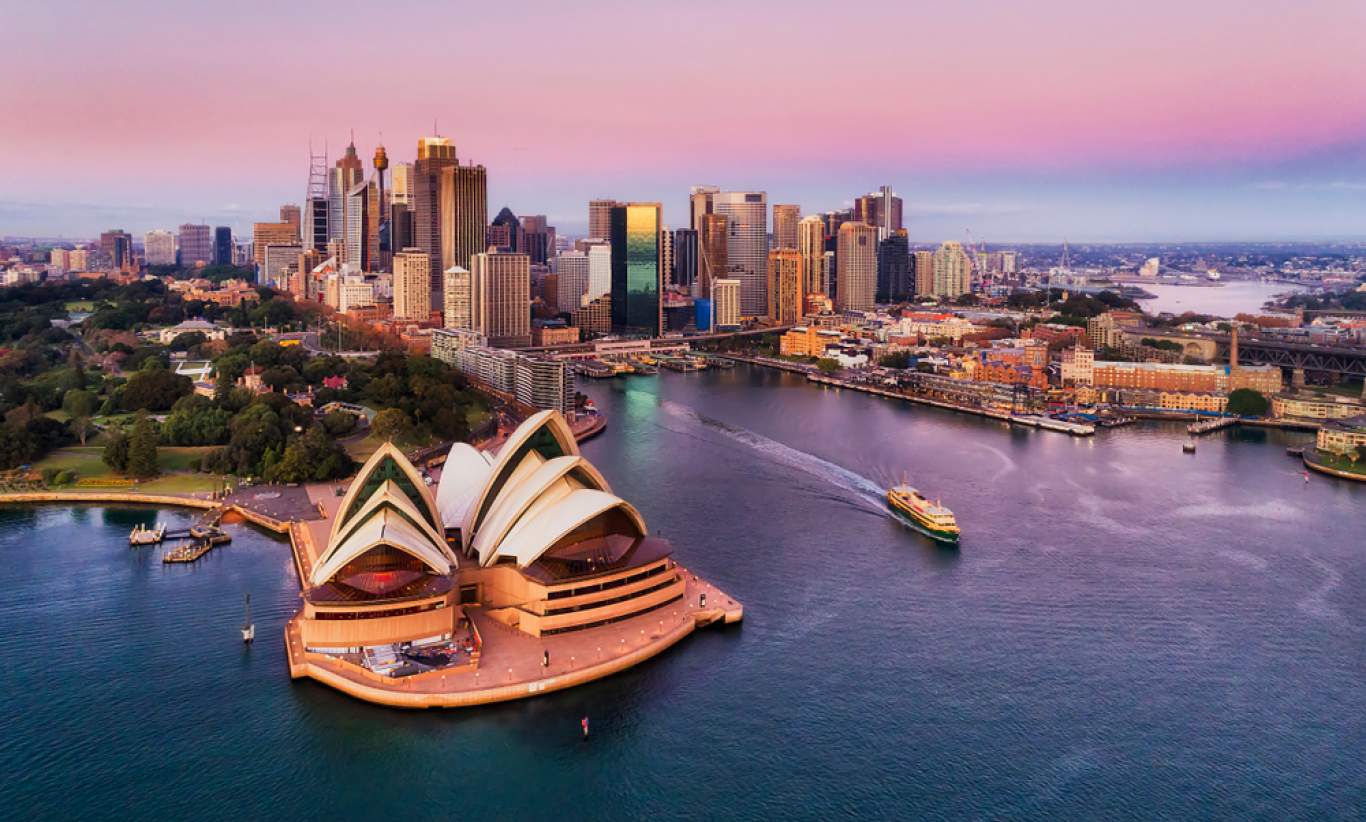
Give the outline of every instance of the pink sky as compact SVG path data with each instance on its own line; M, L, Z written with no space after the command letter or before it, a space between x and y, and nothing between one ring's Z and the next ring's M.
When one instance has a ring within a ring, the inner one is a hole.
M1255 3L1210 2L957 4L756 2L624 3L406 3L262 3L214 4L50 2L10 10L0 41L0 155L10 160L0 200L42 206L78 204L220 215L230 209L267 217L273 205L302 196L308 139L339 152L351 127L367 156L382 130L391 158L406 160L435 117L462 157L489 165L492 203L583 222L581 203L594 196L659 199L677 211L689 181L770 190L770 198L821 211L880 181L948 203L961 187L977 198L1020 199L1025 180L1041 188L1036 197L1080 197L1103 177L1122 199L1125 186L1208 178L1213 204L1226 186L1306 186L1366 182L1366 49L1366 2ZM1345 205L1366 212L1361 196Z

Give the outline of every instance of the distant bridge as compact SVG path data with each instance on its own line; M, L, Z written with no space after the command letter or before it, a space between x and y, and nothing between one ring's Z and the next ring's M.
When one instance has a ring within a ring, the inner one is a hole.
M1285 368L1330 373L1346 377L1366 378L1366 346L1334 346L1287 340L1273 337L1247 336L1239 334L1239 363L1249 365L1273 365ZM1137 339L1148 338L1173 341L1181 345L1185 354L1206 360L1227 361L1231 342L1231 335L1200 332L1161 331L1156 329L1124 328L1126 336Z
M599 344L604 344L604 353L612 354L611 347L615 344L635 342L642 344L648 343L650 349L666 349L684 345L712 342L729 339L783 333L794 327L789 325L702 335L652 338L648 340L600 340L560 345L527 347L514 349L522 353L540 353L562 355L591 355L600 351Z

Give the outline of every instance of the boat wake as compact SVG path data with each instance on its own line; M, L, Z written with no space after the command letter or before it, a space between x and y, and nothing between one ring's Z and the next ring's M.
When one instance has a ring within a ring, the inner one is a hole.
M836 464L791 447L749 430L736 427L699 413L694 409L667 399L659 400L661 407L668 415L703 426L747 447L774 462L800 471L842 489L855 492L860 502L868 502L871 507L881 512L884 489L872 480Z

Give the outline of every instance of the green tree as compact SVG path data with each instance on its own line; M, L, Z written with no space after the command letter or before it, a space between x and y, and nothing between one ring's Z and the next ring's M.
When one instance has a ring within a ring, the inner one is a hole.
M157 450L158 436L151 418L144 416L135 424L132 434L129 438L126 473L137 478L147 478L156 476L159 472L157 461Z
M1266 397L1255 389L1241 388L1230 392L1227 403L1227 413L1235 416L1252 417L1265 416L1269 407L1269 403Z
M125 473L128 467L129 449L130 445L128 436L119 428L111 433L102 454L102 461L111 468L120 473Z
M291 439L278 463L274 464L266 474L267 479L276 482L303 482L327 480L347 476L355 466L346 451L330 437L320 425L313 425L302 435Z
M161 411L170 408L179 398L193 392L193 383L188 377L171 372L162 368L155 368L134 373L123 387L121 403L126 410L140 410Z
M904 351L896 351L883 355L879 360L879 365L885 368L905 369L910 366L911 356L910 352Z
M388 408L377 413L372 422L372 429L377 436L383 439L399 442L408 439L412 432L412 422L405 412L397 408Z
M837 361L831 358L819 358L816 363L816 367L821 371L825 373L832 373L839 370L839 365Z
M63 397L63 409L70 417L91 417L97 409L98 398L94 393L84 390L68 390Z

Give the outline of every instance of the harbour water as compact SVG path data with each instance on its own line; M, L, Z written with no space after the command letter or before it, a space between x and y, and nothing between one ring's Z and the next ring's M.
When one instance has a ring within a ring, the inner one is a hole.
M405 713L365 704L287 676L279 632L298 601L287 546L244 526L233 526L233 542L192 566L163 566L155 549L128 549L126 535L135 522L188 520L183 513L89 507L0 510L0 650L4 679L0 806L16 818L659 818L1143 819L1360 818L1366 791L1366 487L1314 476L1308 484L1284 449L1307 435L1259 430L1212 433L1186 456L1181 425L1141 424L1082 439L811 385L795 376L743 366L729 371L617 379L584 386L611 422L585 449L616 489L677 545L680 559L746 604L742 626L700 632L652 663L599 683L534 700L470 711ZM880 495L905 472L912 483L954 510L963 529L962 550L944 550L887 514ZM237 635L244 592L251 591L258 641L246 650ZM593 734L583 742L578 722L586 714Z
M1263 304L1277 295L1302 290L1298 287L1285 283L1264 283L1260 281L1227 280L1214 287L1201 282L1195 285L1172 285L1144 283L1141 288L1155 295L1155 298L1141 300L1140 305L1145 312L1152 314L1167 312L1178 315L1188 312L1231 318L1240 313L1258 314L1263 311Z

